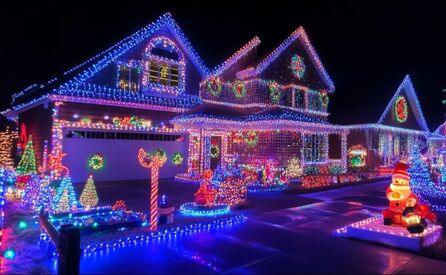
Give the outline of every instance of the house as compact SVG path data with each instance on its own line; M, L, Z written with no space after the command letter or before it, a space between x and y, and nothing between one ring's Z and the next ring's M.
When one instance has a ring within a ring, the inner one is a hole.
M35 84L14 95L11 108L2 113L18 123L24 145L27 135L32 134L38 166L45 168L49 154L64 152L63 164L69 168L74 182L84 182L91 173L97 181L145 179L149 177L147 171L138 165L137 150L143 148L148 151L165 149L169 160L160 172L162 178L178 176L183 179L194 178L206 169L234 162L247 167L260 167L271 164L277 172L284 171L293 160L299 160L302 167L335 167L345 172L358 166L372 170L381 165L389 165L397 158L408 153L415 142L425 143L430 133L418 102L410 78L406 77L387 107L378 123L346 126L329 124L327 110L330 96L336 89L303 28L299 27L276 48L263 58L256 55L261 42L256 36L225 61L211 70L203 62L171 15L167 12L155 21L93 57L43 84Z

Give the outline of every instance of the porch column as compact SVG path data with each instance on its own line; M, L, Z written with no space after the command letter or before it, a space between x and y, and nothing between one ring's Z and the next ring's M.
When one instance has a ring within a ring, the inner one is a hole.
M347 164L348 160L347 151L347 138L348 132L343 132L341 135L341 148L342 160L342 164L343 172L346 172L347 170Z

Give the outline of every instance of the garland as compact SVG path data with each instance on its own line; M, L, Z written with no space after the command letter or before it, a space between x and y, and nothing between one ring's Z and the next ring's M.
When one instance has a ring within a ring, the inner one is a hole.
M231 135L230 135L232 140L235 144L239 144L243 141L243 137L242 134L237 131L231 131Z
M291 61L290 67L293 74L293 75L299 79L302 79L304 75L306 67L303 61L303 60L304 59L296 54L292 56Z
M279 103L281 96L282 96L279 85L276 81L270 81L268 84L268 86L270 94L270 98L272 102L276 104Z
M207 80L206 81L206 87L209 93L213 95L214 96L218 96L221 94L222 88L222 80L219 78L221 77L211 77Z
M244 82L240 81L241 80L236 80L233 84L232 88L232 92L233 92L236 98L244 98L246 95L246 88Z
M401 123L406 121L408 117L408 109L406 100L403 96L399 96L395 102L394 111L396 120Z
M254 131L246 131L244 135L244 140L246 144L250 147L253 147L257 145L259 140L257 133Z
M128 116L120 118L121 117L115 117L112 119L112 123L117 126L142 127L149 127L151 126L151 122L152 121L140 118L139 118L136 116L132 116L130 117Z

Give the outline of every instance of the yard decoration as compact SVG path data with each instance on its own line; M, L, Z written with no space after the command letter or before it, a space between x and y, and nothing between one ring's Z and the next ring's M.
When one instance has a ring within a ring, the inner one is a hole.
M150 231L157 231L158 213L158 186L159 172L159 168L163 166L167 160L166 153L162 150L158 150L152 153L147 153L141 148L138 152L138 159L141 166L147 169L151 169L150 179L151 177L150 200L149 219Z
M66 176L62 178L60 185L57 189L54 197L52 206L55 213L64 212L69 212L77 209L78 203L76 199L76 195L72 183L70 176Z
M195 204L198 205L209 207L213 206L216 202L217 190L214 189L211 184L211 181L213 174L212 170L208 169L203 172L203 179L199 189L198 190L194 195L195 200Z
M386 192L386 196L389 201L389 208L383 210L384 225L391 225L393 224L405 227L411 233L423 233L427 225L426 220L430 220L432 222L436 222L436 216L430 209L428 205L421 203L418 197L412 193L409 185L410 177L407 171L409 167L406 163L398 162L395 167L392 174L392 181Z
M36 173L36 166L35 153L32 140L32 135L29 135L28 141L26 144L25 149L16 170L18 176L19 175L28 175L34 173Z
M90 175L81 194L80 199L80 204L86 208L88 210L92 207L96 206L98 203L98 197L94 183L94 181L92 175Z

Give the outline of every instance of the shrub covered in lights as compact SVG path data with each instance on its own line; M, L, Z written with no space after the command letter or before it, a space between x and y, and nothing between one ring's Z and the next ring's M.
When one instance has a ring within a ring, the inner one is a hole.
M410 160L410 166L408 170L410 177L410 186L413 192L417 195L424 201L428 202L432 208L437 211L446 212L446 190L443 189L435 185L435 184L432 180L430 171L428 165L424 161L421 155L420 149L418 145L414 145L412 154Z
M109 207L100 207L98 208L92 208L86 211L79 211L68 214L56 214L51 216L51 222L58 228L65 224L71 224L82 229L84 231L96 231L103 230L120 228L124 226L128 228L133 227L138 227L142 225L146 218L145 214L136 212L119 210L113 210Z
M333 175L338 175L343 173L343 167L339 165L333 165L329 167L329 173Z
M300 160L297 158L293 158L288 161L288 164L285 171L285 176L287 176L289 178L296 178L302 176L303 172L303 171Z
M318 175L320 172L319 167L314 165L312 166L305 166L305 171L305 175Z

